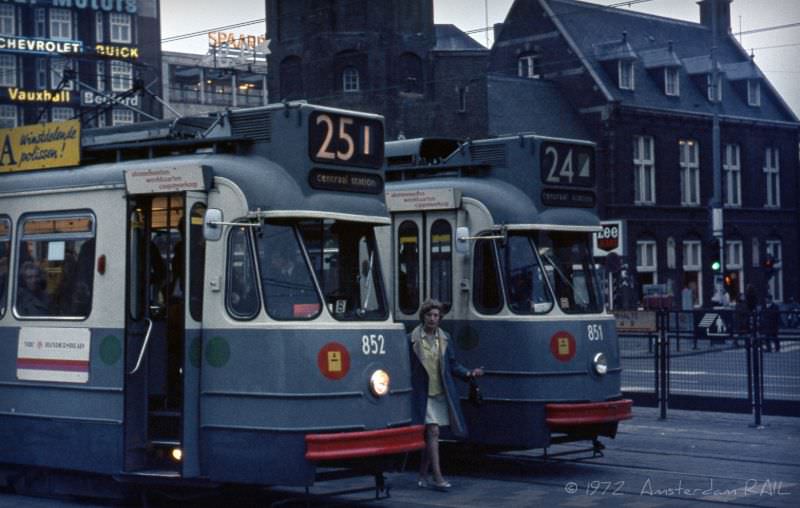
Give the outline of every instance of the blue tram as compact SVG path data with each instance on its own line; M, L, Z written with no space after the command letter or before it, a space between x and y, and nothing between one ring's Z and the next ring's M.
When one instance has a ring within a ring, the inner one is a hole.
M362 466L423 447L422 426L413 424L407 346L403 327L391 319L383 259L377 249L376 227L390 223L383 192L383 118L296 102L211 116L87 130L82 133L80 166L34 171L2 171L0 179L0 483L33 481L43 471L78 472L124 482L221 483L311 485L320 466L347 461ZM84 483L63 481L60 488L70 490Z
M462 406L469 428L468 441L490 447L515 449L546 448L551 444L575 440L591 440L596 450L602 447L598 436L614 437L620 421L631 417L631 401L621 399L619 351L613 316L606 311L591 252L592 234L600 229L596 212L594 147L592 143L527 135L463 142L432 138L395 141L386 144L387 174L387 204L392 216L394 296L395 317L409 325L416 322L420 303L427 297L437 298L449 308L442 325L453 336L460 362L485 368L480 384L484 402L478 407L467 402L466 389L462 394Z

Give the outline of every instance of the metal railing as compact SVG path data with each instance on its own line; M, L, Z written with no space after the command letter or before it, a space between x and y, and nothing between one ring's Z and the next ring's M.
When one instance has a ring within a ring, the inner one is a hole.
M655 329L649 332L619 332L620 350L622 366L622 391L638 405L659 407L662 419L666 417L667 409L697 409L717 411L753 413L756 425L761 425L762 415L800 416L800 329L784 326L792 320L782 312L766 311L747 313L730 310L707 309L691 311L656 311Z

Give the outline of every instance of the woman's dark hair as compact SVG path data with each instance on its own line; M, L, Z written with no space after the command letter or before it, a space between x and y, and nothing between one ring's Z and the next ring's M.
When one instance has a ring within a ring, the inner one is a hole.
M420 322L424 322L424 316L430 311L437 308L442 316L445 313L444 306L441 302L435 299L426 299L422 304L420 308L419 314L419 318Z

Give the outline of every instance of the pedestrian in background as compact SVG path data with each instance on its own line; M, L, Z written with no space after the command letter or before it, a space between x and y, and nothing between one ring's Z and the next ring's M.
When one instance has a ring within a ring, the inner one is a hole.
M778 338L780 316L780 312L778 307L769 294L765 298L765 306L762 319L762 326L764 337L764 348L767 352L771 352L773 343L775 352L780 352L780 342Z
M441 472L439 450L439 439L440 427L449 426L456 437L463 438L466 434L466 427L453 377L458 377L466 381L483 375L483 368L477 368L470 370L457 362L447 334L439 326L443 312L443 306L438 300L428 299L422 305L419 314L421 323L411 332L412 364L412 383L414 390L415 409L419 418L424 408L425 434L426 445L422 453L418 486L423 487L431 486L435 489L445 491L452 485L445 480ZM433 482L428 481L429 470L432 470Z

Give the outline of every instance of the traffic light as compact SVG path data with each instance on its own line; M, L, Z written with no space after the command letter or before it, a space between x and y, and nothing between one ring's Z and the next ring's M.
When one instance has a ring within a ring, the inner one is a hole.
M775 260L771 254L767 254L764 259L762 264L764 269L765 275L767 279L771 278L774 273L774 266Z
M709 244L709 249L711 261L710 266L712 273L718 273L721 271L720 250L720 245L718 240L714 240Z

